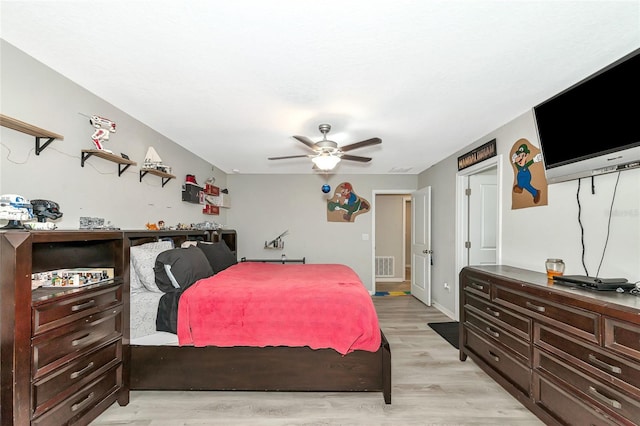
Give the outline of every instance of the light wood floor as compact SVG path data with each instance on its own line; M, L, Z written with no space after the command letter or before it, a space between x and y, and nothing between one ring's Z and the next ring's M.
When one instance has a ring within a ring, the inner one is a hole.
M448 317L432 307L427 307L412 296L373 297L382 328L390 344L392 355L392 405L385 405L381 393L207 392L132 391L130 405L123 407L114 404L91 425L175 426L180 425L437 425L483 425L536 426L544 424L484 373L469 359L464 362L459 361L458 351L428 327L427 322L450 321Z

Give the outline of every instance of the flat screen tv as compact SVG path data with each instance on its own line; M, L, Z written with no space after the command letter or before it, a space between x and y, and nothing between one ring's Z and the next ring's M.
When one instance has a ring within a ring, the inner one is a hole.
M548 183L554 183L623 170L640 167L640 48L614 63L533 108L534 115Z

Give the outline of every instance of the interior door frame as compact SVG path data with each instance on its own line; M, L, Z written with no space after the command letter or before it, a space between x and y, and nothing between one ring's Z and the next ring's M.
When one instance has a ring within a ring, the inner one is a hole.
M371 271L372 283L371 287L373 290L372 294L375 294L376 290L376 277L375 273L376 269L375 264L375 251L376 235L375 231L376 225L376 210L375 206L376 200L376 195L394 195L409 196L416 189L386 189L382 190L372 190L371 205L371 210L372 215L371 224ZM406 220L403 215L402 221Z
M459 273L463 267L468 265L468 254L465 244L465 237L468 233L468 199L466 195L466 190L469 177L490 168L496 168L497 204L496 257L496 263L501 264L502 248L502 203L503 172L502 161L503 155L501 154L460 171L456 175L456 220L455 243L456 260L455 261L456 268L455 279L455 317L458 321L460 317L459 309L460 293Z

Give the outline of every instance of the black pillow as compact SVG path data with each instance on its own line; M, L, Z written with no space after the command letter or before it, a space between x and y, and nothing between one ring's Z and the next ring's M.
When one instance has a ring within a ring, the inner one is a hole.
M156 330L168 332L175 334L177 334L177 320L179 299L182 293L179 292L164 293L159 300L156 321Z
M203 251L210 264L215 274L233 265L237 264L237 260L235 254L232 252L224 241L213 243L204 243L198 242L196 247Z
M206 278L214 274L208 260L203 251L194 246L187 248L177 248L165 251L159 254L156 259L154 270L156 284L160 290L166 293L182 291L186 289L200 279Z

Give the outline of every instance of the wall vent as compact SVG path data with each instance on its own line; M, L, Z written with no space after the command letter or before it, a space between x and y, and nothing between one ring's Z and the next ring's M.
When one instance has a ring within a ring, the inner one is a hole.
M375 256L376 265L375 263L376 269L375 268L377 278L386 277L395 277L395 256Z

